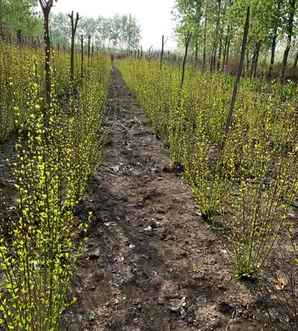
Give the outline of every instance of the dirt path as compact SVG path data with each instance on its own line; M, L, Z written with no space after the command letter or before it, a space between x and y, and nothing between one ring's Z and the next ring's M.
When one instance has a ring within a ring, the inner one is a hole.
M97 172L91 181L87 198L80 212L94 211L94 223L89 233L85 252L80 262L79 269L75 278L74 293L79 301L66 313L64 330L166 331L215 330L261 330L253 320L251 311L255 311L252 298L245 287L231 280L227 255L219 239L200 218L192 198L191 192L175 174L169 171L170 160L160 141L157 140L145 116L133 97L127 89L118 71L114 70L109 97L106 126L108 133L104 164Z

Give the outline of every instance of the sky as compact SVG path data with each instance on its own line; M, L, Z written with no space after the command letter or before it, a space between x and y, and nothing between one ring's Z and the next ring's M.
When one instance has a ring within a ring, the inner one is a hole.
M99 16L109 17L118 14L131 14L136 17L141 27L142 35L142 44L143 48L147 49L152 46L157 50L161 48L161 38L164 33L166 40L165 50L171 50L176 47L175 34L174 35L175 23L171 13L175 4L175 0L59 0L55 5L54 12L59 13L57 12L69 13L73 10L83 16Z

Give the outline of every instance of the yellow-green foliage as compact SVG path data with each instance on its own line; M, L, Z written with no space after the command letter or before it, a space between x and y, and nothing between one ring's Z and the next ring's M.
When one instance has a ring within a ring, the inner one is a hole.
M23 83L24 92L21 98L15 97L11 102L18 129L17 149L17 159L15 170L18 194L18 205L19 219L13 232L11 240L0 238L0 268L4 275L1 282L0 307L0 325L9 330L58 330L61 314L70 302L68 292L80 246L78 239L80 232L84 230L88 220L78 220L74 215L74 208L85 192L88 179L100 159L102 135L101 128L104 105L110 76L110 65L106 57L99 55L94 56L92 67L88 67L88 76L73 88L69 89L67 76L68 68L67 56L63 55L60 59L56 57L53 78L51 103L49 108L45 105L43 78L39 73L34 74L29 68L31 61L27 59L28 72L30 74ZM61 66L62 73L58 71Z
M20 46L11 45L0 42L0 142L3 142L13 130L17 129L21 122L25 121L26 114L24 112L26 108L26 102L29 91L30 82L33 81L40 85L44 78L44 54L42 49L33 49ZM63 95L69 86L69 70L68 66L69 60L69 54L61 52L60 56L56 56L53 65L53 73L56 83L55 87L58 95ZM16 117L15 104L19 107L20 112L18 115L18 123L15 122Z
M209 221L218 213L224 216L224 225L228 237L229 249L235 270L235 276L253 275L263 268L264 264L277 240L280 229L284 226L290 202L297 196L297 165L298 141L297 86L293 84L283 86L277 83L269 84L244 80L241 84L235 110L234 124L224 141L224 126L229 107L234 78L220 74L197 73L190 66L187 70L184 88L179 90L180 75L179 68L167 64L161 72L158 64L152 61L127 59L119 62L119 67L128 85L134 92L149 117L156 132L169 142L172 163L184 165L184 177L191 186L199 208L204 218Z

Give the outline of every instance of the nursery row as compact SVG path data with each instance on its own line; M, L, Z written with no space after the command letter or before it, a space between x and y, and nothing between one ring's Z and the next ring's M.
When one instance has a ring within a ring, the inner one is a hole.
M44 51L39 48L34 49L0 42L0 142L5 141L12 132L19 128L20 124L23 123L26 117L26 103L31 92L30 87L33 82L41 86L45 80L44 59ZM56 96L61 104L70 93L71 87L70 63L71 53L60 50L52 53L51 69L54 82L53 86ZM83 76L84 70L88 71L90 68L86 65L92 63L98 63L99 57L94 55L89 59L82 63L81 54L75 53L75 57L74 76L78 78ZM20 113L17 112L20 108Z
M52 54L50 96L46 84L42 51L11 46L0 44L0 114L1 118L0 139L7 139L11 132L17 132L16 161L13 167L17 191L17 218L13 224L5 224L8 234L0 236L0 269L3 274L1 281L0 306L0 325L7 330L58 330L61 314L70 302L69 287L73 274L75 263L80 252L79 237L87 226L88 216L83 220L76 217L75 208L85 192L88 179L101 157L103 131L101 126L110 73L110 63L106 57L95 53L89 64L84 66L84 75L78 74L71 81L69 77L69 53Z
M127 83L148 115L157 135L163 139L169 148L173 166L183 172L184 178L191 187L199 209L204 219L214 226L220 227L225 235L229 253L236 278L255 277L263 270L281 235L286 233L291 234L294 230L292 224L288 222L288 214L298 195L298 171L297 167L298 139L297 86L293 84L283 85L276 83L266 84L260 81L242 80L231 127L226 126L234 78L227 75L196 72L191 66L187 69L184 87L180 85L181 73L176 66L165 66L161 70L158 62L130 59L119 61L118 65ZM295 243L292 241L290 254L295 258Z

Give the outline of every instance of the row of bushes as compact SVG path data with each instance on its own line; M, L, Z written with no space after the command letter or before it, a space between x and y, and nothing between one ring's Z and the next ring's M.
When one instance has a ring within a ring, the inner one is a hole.
M5 86L0 99L1 106L2 126L6 131L0 135L4 139L11 130L17 129L17 141L16 145L17 159L14 169L18 194L17 206L19 218L14 225L9 238L0 238L0 269L3 274L1 281L0 308L0 325L9 330L58 330L62 312L72 300L68 292L76 261L82 244L79 239L80 233L85 229L88 220L78 220L74 215L75 207L84 194L88 179L100 160L102 147L102 120L110 73L110 63L106 57L96 54L92 60L92 64L85 68L84 78L69 83L69 55L62 53L54 57L52 68L52 89L51 102L48 107L44 99L44 76L41 50L21 49L0 45L7 54L0 59L8 63L1 68L1 87Z
M15 131L26 118L26 102L31 92L30 85L33 82L41 86L45 80L44 63L44 54L43 50L39 48L33 49L26 47L9 44L0 41L0 143L5 141L11 133ZM56 95L60 100L65 98L70 92L71 86L69 70L70 56L70 52L60 51L58 52L53 52L52 73L55 82L54 86ZM78 64L75 68L76 77L80 77L81 71L80 55L76 52L75 56ZM20 108L22 114L16 114L16 105ZM18 122L15 121L18 116ZM95 57L92 61L96 61Z
M180 76L179 67L168 65L161 70L159 64L152 61L126 59L119 61L118 65L128 85L134 92L150 119L157 135L168 143L173 165L184 169L184 177L191 187L198 206L204 219L214 225L220 225L226 235L229 253L236 277L255 277L263 269L283 230L289 230L287 216L292 203L298 195L298 139L297 86L293 84L283 86L278 83L267 84L257 81L243 80L240 87L233 124L227 136L225 134L225 124L228 113L233 84L233 77L221 74L199 73L189 66L187 76L183 89L180 88Z

